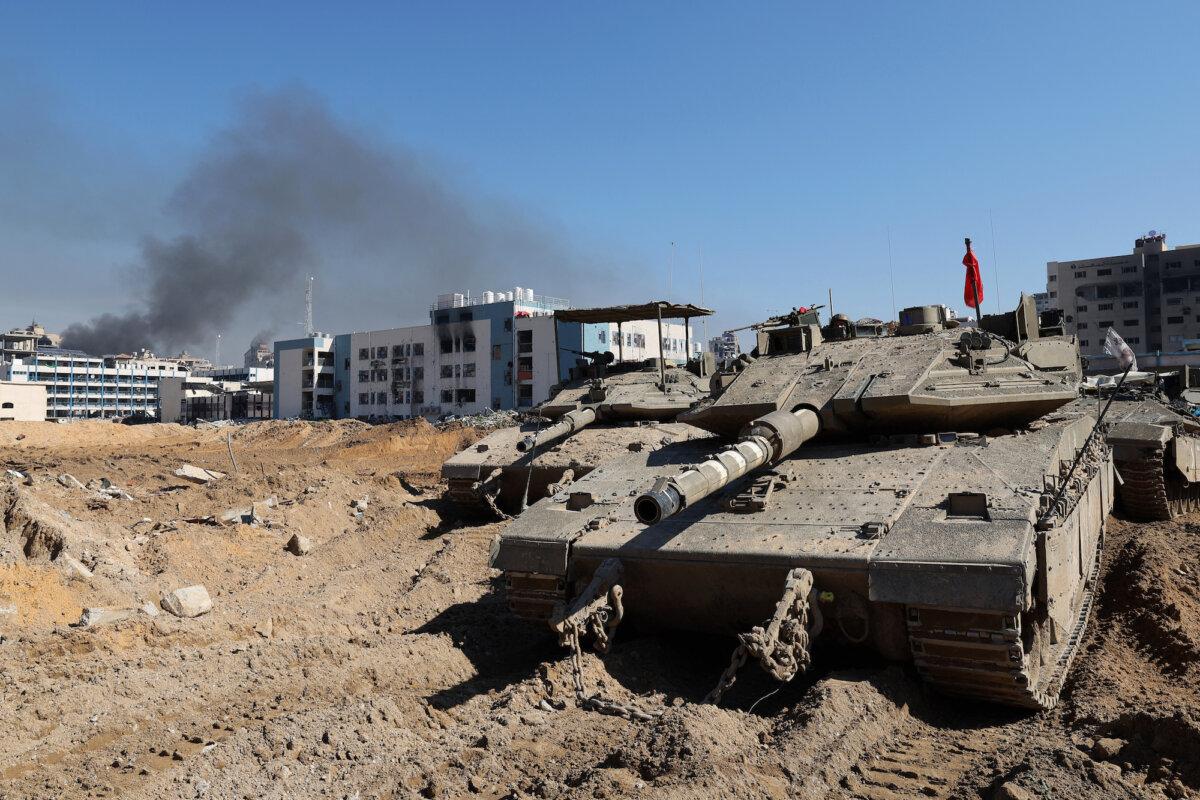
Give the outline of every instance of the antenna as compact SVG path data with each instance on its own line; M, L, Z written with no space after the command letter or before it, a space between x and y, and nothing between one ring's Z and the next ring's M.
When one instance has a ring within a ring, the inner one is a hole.
M894 271L892 251L892 245L890 225L887 228L888 253L889 263L889 277L891 289L891 296L893 313L892 320L898 321L898 317L896 304L894 282Z
M671 252L669 262L669 282L668 301L672 299L673 295L673 271L675 255L675 242L671 241Z
M214 367L220 367L220 356L221 334L217 332L216 336L215 357Z
M991 233L991 240L993 255L993 267L996 286L995 294L998 313L1004 313L1000 306L1000 296L999 273L996 257L996 246L992 211L989 208L989 222Z
M699 277L700 299L700 305L704 308L704 289L703 270L702 247L698 246L698 259ZM702 350L706 350L708 347L707 326L706 328L707 318L702 316Z
M307 279L305 298L305 319L304 323L306 336L311 337L315 335L313 319L313 289L314 277L310 275Z

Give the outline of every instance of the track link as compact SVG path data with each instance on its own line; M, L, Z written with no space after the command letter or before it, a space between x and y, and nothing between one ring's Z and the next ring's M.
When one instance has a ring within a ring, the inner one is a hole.
M1187 485L1174 475L1168 475L1164 449L1146 448L1141 458L1127 458L1116 461L1116 467L1122 479L1119 494L1121 503L1128 516L1139 521L1166 521L1200 508L1200 485Z
M1039 710L1048 710L1056 705L1072 661L1082 640L1093 605L1100 566L1099 546L1074 623L1063 646L1054 649L1043 635L1032 636L1034 645L1024 652L1021 615L974 613L933 608L910 607L907 614L909 637L915 665L927 684L942 692Z

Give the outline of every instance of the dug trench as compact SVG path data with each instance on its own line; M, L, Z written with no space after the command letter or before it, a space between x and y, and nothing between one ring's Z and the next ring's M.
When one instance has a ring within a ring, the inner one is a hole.
M749 667L718 708L701 702L728 661L731 643L720 639L642 634L621 627L607 657L584 653L587 684L616 700L663 712L652 722L634 722L578 709L571 691L569 660L546 631L508 615L499 576L486 567L490 542L501 526L462 516L440 498L439 465L480 434L467 428L438 429L424 423L270 422L222 429L73 423L0 426L0 462L19 473L0 484L0 797L405 798L740 797L744 798L1053 797L1188 797L1200 794L1200 715L1195 691L1200 620L1200 519L1146 526L1110 519L1100 603L1058 709L1039 716L927 694L910 669L823 649L812 671L781 688ZM204 584L214 607L200 617L176 617L158 608L164 592ZM208 485L182 480L173 473L184 463L226 474ZM76 626L84 607L121 611L88 627ZM222 526L217 520L226 508L251 511ZM304 556L287 549L293 534L308 541ZM129 497L99 495L100 477Z

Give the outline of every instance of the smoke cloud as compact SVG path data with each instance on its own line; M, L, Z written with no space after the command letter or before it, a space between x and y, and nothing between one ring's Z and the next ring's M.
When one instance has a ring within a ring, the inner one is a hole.
M538 281L550 290L568 285L577 290L580 275L596 274L550 230L502 203L473 198L429 167L428 160L415 150L383 141L336 118L319 97L301 88L250 94L239 103L234 123L214 137L170 197L165 211L178 230L173 237L149 236L142 241L140 261L126 275L139 304L125 314L107 313L65 328L63 345L99 355L148 347L162 352L211 343L216 333L244 323L260 328L265 306L277 310L284 294L293 313L289 324L298 320L304 275L316 274L321 308L343 318L344 329L414 324L423 320L425 305L436 292L511 285L508 280Z

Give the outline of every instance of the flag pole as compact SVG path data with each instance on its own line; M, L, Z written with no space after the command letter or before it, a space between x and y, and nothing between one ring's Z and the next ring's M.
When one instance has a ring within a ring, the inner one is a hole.
M978 294L978 283L973 279L971 283L975 306L977 327L981 327L981 317L980 302ZM965 238L965 243L967 250L967 254L971 253L971 238Z

